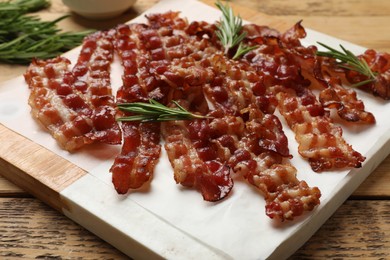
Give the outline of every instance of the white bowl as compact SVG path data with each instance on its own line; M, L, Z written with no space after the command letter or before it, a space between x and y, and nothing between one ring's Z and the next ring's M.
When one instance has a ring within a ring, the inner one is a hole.
M105 19L112 18L119 15L123 13L131 7L137 0L61 0L65 5L69 7L70 10L78 14L87 18L94 19Z

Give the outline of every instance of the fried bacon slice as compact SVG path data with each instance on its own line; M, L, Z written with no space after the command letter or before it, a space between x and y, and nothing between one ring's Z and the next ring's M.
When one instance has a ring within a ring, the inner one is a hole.
M221 101L221 97L214 94L225 91L230 102L222 102L230 108L235 107L240 109L233 114L239 114L242 119L243 126L235 128L237 138L233 148L231 143L227 142L229 150L232 155L228 160L228 164L236 174L240 174L263 193L266 201L266 213L269 217L282 220L292 219L306 211L312 210L319 202L321 194L318 188L311 188L303 181L299 181L296 177L296 169L283 158L290 158L287 143L287 139L282 129L281 123L277 117L271 114L264 114L256 104L256 99L251 89L257 89L258 78L249 67L245 70L245 64L232 64L232 61L226 60L219 78L210 85L211 90L207 91L215 104L218 97ZM219 56L216 64L220 65L222 56ZM229 124L219 128L229 129ZM242 129L242 133L237 133L237 129ZM218 91L211 91L217 86ZM224 143L219 142L223 148ZM236 118L233 122L239 122Z
M203 119L188 121L176 121L164 122L161 127L163 136L168 157L174 171L174 178L177 183L187 187L193 187L201 192L205 201L217 201L226 197L230 192L233 187L233 181L230 175L230 168L226 165L225 160L221 160L217 151L217 144L212 140L215 135L210 127L208 119ZM178 102L186 109L195 113L207 114L209 110L201 88L195 86L186 90L180 89L176 91L173 95Z
M181 36L174 34L174 30L182 28L187 25L186 21L178 16L178 12L169 12L162 14L154 14L147 16L149 24L143 24L121 25L116 30L117 32L115 38L116 44L116 49L121 59L122 66L124 67L123 86L118 90L117 97L118 102L145 102L151 98L166 104L169 94L168 84L164 81L159 80L154 77L154 70L162 70L164 66L167 57L173 58L179 55L184 56L187 50L185 45L181 45ZM159 142L160 130L158 123L146 123L124 122L122 126L124 130L124 144L122 148L121 154L117 156L111 169L113 176L113 182L116 189L119 193L125 193L130 189L134 189L140 187L151 178L154 167L158 160L160 152L160 146ZM154 67L150 66L153 61L155 63Z
M283 156L275 152L269 147L263 147L262 142L271 140L266 138L262 131L267 124L274 119L271 115L264 115L255 105L248 109L249 117L246 122L240 117L222 114L218 115L219 111L213 111L212 115L216 117L209 123L215 137L213 141L217 144L217 151L220 158L225 158L228 162L229 167L236 173L244 177L251 184L258 188L264 196L266 201L266 214L273 219L286 220L291 220L300 215L305 211L310 211L320 203L319 199L322 195L317 187L309 187L306 182L298 180L296 176L296 169L283 158Z
M311 88L321 88L320 101L324 107L337 109L338 115L343 119L349 122L356 122L366 124L375 124L375 118L372 113L366 111L363 102L358 99L356 91L350 88L346 88L341 84L348 82L345 79L348 72L337 65L334 59L316 56L317 48L313 46L306 47L302 46L299 39L306 37L306 32L300 22L280 36L285 47L286 51L290 52L294 58L302 68L302 73L311 80Z
M321 91L319 95L319 100L323 107L331 109L333 108L337 109L338 115L343 119L349 122L354 122L366 124L373 124L376 122L375 118L372 113L366 111L363 101L358 99L355 91L349 88L342 87L340 78L332 77L326 80L325 84L329 84L329 86Z
M336 109L340 117L349 122L354 122L366 124L371 124L375 123L375 119L372 113L365 111L364 105L362 101L358 99L356 92L352 89L347 89L342 86L339 77L345 78L345 71L338 69L334 62L330 63L328 58L320 57L316 56L317 47L313 46L306 47L301 45L300 40L306 36L306 32L300 21L291 28L282 34L276 32L268 27L252 25L247 25L243 28L247 31L249 38L248 43L252 45L256 44L260 44L259 48L245 56L245 59L249 60L253 66L263 73L265 79L264 81L268 88L277 85L281 85L294 88L294 85L301 85L313 89L319 89L322 91L320 101L323 105L329 109Z
M364 52L356 57L361 60L364 59L368 66L374 74L373 80L365 84L361 85L359 83L369 80L370 78L356 71L343 68L340 67L335 59L324 57L315 57L317 62L320 62L322 67L326 69L328 74L339 77L342 81L343 85L350 86L355 86L358 84L360 89L370 92L374 95L386 100L390 98L390 54L386 53L379 52L369 49Z
M52 135L57 141L60 146L69 151L73 151L96 141L113 144L118 144L121 140L121 134L118 126L113 116L112 109L105 107L92 108L84 99L82 94L74 86L75 79L69 69L70 61L62 57L58 57L46 61L34 60L29 67L24 75L31 91L29 99L29 103L32 109L31 113Z
M120 154L116 157L110 170L112 173L112 180L116 191L120 194L125 194L131 189L135 189L139 188L151 179L153 175L154 168L158 161L160 154L160 147L159 143L160 139L159 130L159 125L151 123L147 124L141 123L126 123L122 125L124 141Z
M343 139L341 128L334 125L329 117L329 113L325 111L323 106L331 108L335 107L343 119L354 122L372 123L376 122L371 113L364 112L364 107L361 101L357 100L356 93L352 90L348 91L341 87L336 78L325 79L321 71L314 71L315 60L313 50L301 46L299 39L307 35L299 22L294 27L278 37L273 36L270 40L259 33L259 38L252 38L259 42L265 42L266 47L262 45L251 53L247 54L244 58L250 62L255 68L268 79L264 81L269 90L277 96L279 112L285 117L287 122L296 135L296 139L299 144L299 153L308 160L313 170L318 171L337 169L348 167L360 167L364 157L352 149ZM323 104L319 103L309 88L313 81L323 89L320 95L321 100ZM303 69L308 74L317 73L308 80L302 74ZM269 75L275 75L273 80Z
M160 125L156 123L122 122L121 126L123 130L123 145L120 153L115 159L113 164L110 169L114 186L119 194L125 194L131 189L136 189L141 187L151 179L153 175L154 168L158 161L161 149L160 143ZM148 71L149 56L145 50L139 35L146 27L141 24L135 24L131 25L120 25L116 30L115 47L124 69L122 80L123 84L117 92L117 102L123 103L144 102L148 100L148 92L151 93L156 89L157 83L154 79L153 75Z
M211 140L207 146L213 148L212 158L216 158L225 163L235 172L242 175L263 192L267 202L266 211L270 217L283 220L290 219L302 214L306 210L312 210L319 202L320 193L318 188L310 188L307 184L296 179L296 169L282 159L290 157L287 145L287 139L283 132L280 122L277 117L271 114L265 114L260 110L261 106L265 111L269 111L269 102L264 105L260 100L267 100L260 78L255 70L245 63L235 62L225 57L219 49L211 45L198 51L196 56L189 55L172 61L161 73L166 78L180 84L172 84L176 87L184 84L190 88L194 88L201 85L207 99L216 110L209 113L213 118L209 123L208 135L203 134L202 140ZM188 132L184 122L180 127L176 124L170 123L178 131L173 135L165 134L165 140L170 144L174 142L171 138L175 140L176 149L167 146L167 151L174 154L171 158L179 159L172 164L179 164L178 168L183 167L183 157L186 157L186 173L193 172L192 176L196 176L196 168L201 168L200 164L194 163L197 167L192 168L191 160L197 162L196 158L190 158L189 154L195 157L200 153L188 152L190 144L179 140L184 140L183 133ZM203 39L202 28L208 26L196 24L191 28L199 39ZM179 175L185 180L189 178L192 184L193 178L184 173ZM257 97L253 94L253 90L259 93Z
M336 109L339 117L349 122L368 124L375 124L376 120L373 114L365 110L364 102L358 98L357 94L354 89L343 86L343 82L346 82L344 71L336 67L337 66L334 61L326 57L316 57L314 63L313 68L310 68L313 78L311 87L320 89L319 100L324 107L330 109Z
M368 49L362 54L357 57L365 60L372 71L376 74L373 82L361 86L361 88L368 91L373 93L375 95L387 100L390 99L390 54L378 52L372 49ZM364 75L360 75L360 74L354 71L348 70L346 73L346 78L351 84L355 84L368 79Z
M296 139L299 145L299 150L300 155L309 160L310 165L314 171L319 172L326 170L337 169L341 169L347 167L360 167L365 158L351 147L342 137L342 129L334 124L314 95L305 88L301 88L299 92L291 89L279 92L277 95L279 102L279 110L286 120L291 129L294 131Z
M110 66L113 61L114 49L112 37L109 32L97 32L84 38L82 48L76 64L72 69L72 73L75 77L75 82L74 84L75 88L85 95L84 99L88 101L93 107L108 106L114 107L115 101L112 92L110 76Z
M145 102L151 98L155 99L165 104L169 95L166 82L155 79L150 62L157 61L163 60L162 64L156 62L154 69L161 70L166 56L176 56L186 50L180 44L180 36L168 37L173 35L173 30L187 24L184 20L178 17L178 13L174 12L166 12L168 13L148 16L149 24L142 24L122 25L117 28L116 38L116 49L121 59L122 66L124 67L123 86L118 90L117 97L118 102ZM160 131L158 123L145 123L123 122L122 126L124 130L124 143L121 153L115 160L113 165L110 170L113 175L113 183L119 193L125 193L130 189L134 189L140 187L151 178L154 167L158 160L160 152L160 148L159 139ZM164 37L170 40L164 40ZM170 50L166 49L170 46Z
M191 67L191 61L200 58L199 52L208 46L207 40L200 40L196 37L190 37L185 31L188 26L187 22L178 16L178 12L165 14L164 19L157 20L155 15L148 17L152 28L159 28L153 32L150 28L144 35L150 36L149 41L158 37L162 43L162 47L158 46L152 50L153 68L159 79L167 83L171 87L170 99L176 100L191 111L195 112L208 113L207 103L203 95L201 86L211 75L205 74L203 70L197 70ZM210 131L208 123L203 120L195 120L190 122L176 121L162 123L162 133L165 143L165 147L174 172L174 178L176 182L184 186L199 189L205 201L218 201L227 196L233 187L233 182L230 176L230 169L216 157L214 146L210 138ZM167 27L161 27L161 22L171 30L166 30Z
M73 88L82 93L82 97L93 111L92 117L95 128L100 131L98 135L101 142L113 144L120 144L122 139L120 128L115 119L116 113L114 96L112 92L110 74L110 66L113 60L114 51L114 47L112 42L112 38L108 32L97 32L88 36L84 39L78 60L72 70L75 80L73 84ZM110 127L105 129L108 125Z
M165 148L168 154L168 157L174 170L174 177L176 182L188 187L194 187L200 190L205 201L217 201L227 197L233 186L233 181L230 175L230 168L224 163L220 161L214 149L214 145L209 136L210 132L208 123L201 120L196 120L192 122L178 121L165 122L162 127L162 131L165 142Z

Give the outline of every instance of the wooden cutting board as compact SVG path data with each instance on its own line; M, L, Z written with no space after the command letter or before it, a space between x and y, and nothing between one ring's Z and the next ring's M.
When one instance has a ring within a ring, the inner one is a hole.
M45 148L0 124L0 157L0 164L2 171L2 175L20 187L48 204L52 207L60 211L66 206L59 195L62 190L87 173L85 171ZM243 7L237 6L233 6L235 12L240 14L245 19L252 22L262 24L266 24L281 31L288 29L291 25L286 21ZM203 0L207 4L213 7L215 1ZM5 82L4 85L9 83Z
M124 208L118 208L117 202L118 198L112 195L112 187L106 185L94 176L55 153L0 124L0 165L2 175L17 185L85 227L127 254L136 258L162 257L166 258L189 257L196 253L197 258L230 258L227 254L210 246L206 241L199 241L196 237L175 227L159 216L149 211L134 201L129 200ZM313 234L316 229L322 224L345 198L365 177L360 177L348 190L344 190L343 196L323 215L314 214L313 220L309 222L304 232L304 236L294 242L294 247L287 247L297 237L289 237L290 242L274 249L280 253L272 255L276 260L278 256L286 256L294 251ZM240 7L235 7L236 12L240 13L243 18L256 23L265 24L283 31L292 26L291 21L273 17ZM366 171L370 172L379 164L388 153L388 146L386 142L381 154L376 154L376 158L368 162ZM93 196L97 193L108 194L108 198L101 199ZM214 1L204 1L212 6Z

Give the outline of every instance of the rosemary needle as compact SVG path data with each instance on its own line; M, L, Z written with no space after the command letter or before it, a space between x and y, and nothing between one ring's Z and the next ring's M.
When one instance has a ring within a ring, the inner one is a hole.
M216 34L223 46L225 55L227 55L230 50L235 47L238 46L237 50L233 56L233 59L237 59L241 56L254 49L258 46L250 46L252 47L247 46L242 43L246 36L246 32L242 32L242 23L243 23L242 19L239 15L237 16L234 15L232 8L227 5L223 5L219 0L215 4L217 8L221 10L222 14L218 26L217 24L218 31L216 31Z
M233 59L237 59L241 56L249 52L250 51L255 49L259 47L257 46L247 46L243 44L242 45L242 41L239 45L237 50L234 56L233 55Z
M116 120L121 121L129 121L152 122L159 122L177 120L207 119L211 117L191 113L184 108L176 101L171 101L177 106L172 108L166 106L150 98L149 103L140 102L128 103L121 103L117 105L119 109L123 111L132 113L134 115L130 116L121 117Z
M359 58L350 51L341 45L340 44L341 51L335 49L323 43L317 42L320 45L329 51L317 51L316 55L326 57L333 58L339 61L338 66L345 69L355 71L367 77L368 79L353 85L355 87L361 86L375 81L376 75L371 69L364 58Z
M62 32L57 26L58 22L68 17L68 15L63 16L51 21L43 21L39 18L35 16L25 15L28 13L40 10L49 6L49 1L45 0L16 0L12 1L0 2L0 62L4 62L14 64L29 64L33 58L46 59L57 56L68 50L80 44L85 36L93 32L92 30L74 33L68 32Z

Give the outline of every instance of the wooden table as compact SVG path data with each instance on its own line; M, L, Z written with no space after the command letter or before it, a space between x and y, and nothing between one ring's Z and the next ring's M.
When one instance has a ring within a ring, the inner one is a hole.
M127 259L122 253L97 237L6 180L0 176L0 258L12 259L29 258L55 258L74 259L78 258ZM366 259L383 259L390 258L390 192L390 155L317 232L306 244L293 255L290 259L338 259L358 257ZM253 1L249 0L231 0L238 6L267 14L272 19L278 19L292 25L302 18L304 26L377 50L390 52L390 33L388 27L390 23L390 0L346 0L340 1L298 0L294 1L274 0ZM138 0L135 6L121 17L107 21L89 21L75 15L61 23L62 27L68 30L80 30L86 28L104 29L133 18L157 2L157 0ZM53 0L50 8L39 13L44 19L54 19L69 11L60 0ZM22 74L26 67L0 64L0 82Z

